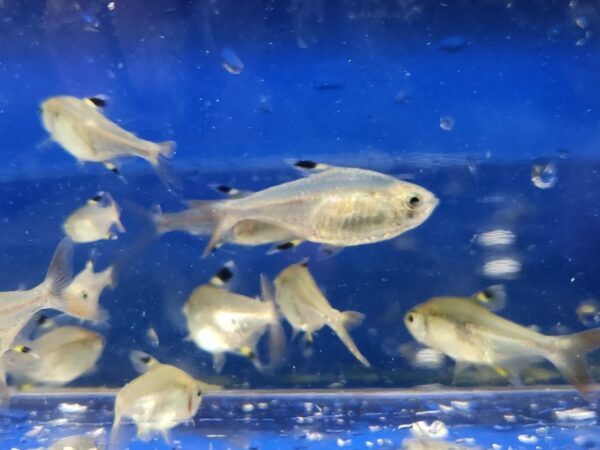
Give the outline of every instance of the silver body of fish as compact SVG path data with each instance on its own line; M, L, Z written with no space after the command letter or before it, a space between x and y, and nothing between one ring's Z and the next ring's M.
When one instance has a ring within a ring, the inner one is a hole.
M411 309L404 317L405 325L416 340L423 344L443 352L462 366L470 364L492 366L515 384L519 384L519 372L525 366L536 360L543 359L549 360L574 387L585 396L592 392L592 383L584 356L600 346L600 329L588 330L577 334L564 336L547 336L498 316L471 298L453 297L436 297Z
M104 348L104 340L101 335L91 330L74 326L61 326L49 331L32 341L21 341L21 345L28 347L28 353L9 352L5 353L7 372L22 382L27 382L44 385L60 386L68 383L93 370Z
M293 328L295 332L300 331L305 333L309 344L312 344L312 335L325 326L329 326L336 334L353 355L364 365L370 367L369 363L359 350L349 334L348 329L361 323L364 318L363 314L353 311L341 312L333 308L320 290L305 263L289 265L275 278L275 298L283 315Z
M216 371L220 371L224 363L225 353L233 353L248 357L259 367L260 365L256 357L256 349L258 342L262 336L269 328L280 324L280 318L274 304L270 302L262 302L255 299L231 292L224 288L209 283L196 288L185 305L183 311L186 318L190 337L198 347L212 354Z
M87 201L86 204L76 210L68 216L64 223L63 228L65 232L74 242L81 243L87 243L105 239L115 239L118 232L126 232L120 220L120 211L114 199L107 192L103 192Z
M227 241L234 227L242 221L251 220L270 224L288 231L293 236L299 239L341 247L365 244L390 239L418 226L427 219L438 203L434 195L422 187L374 171L352 168L329 167L303 178L271 187L240 198L211 202L189 202L192 208L212 218L216 227L204 254L208 254L222 242Z
M168 431L177 425L191 421L195 415L201 403L202 397L202 383L192 377L184 371L171 365L156 363L145 372L127 384L118 392L115 402L114 420L111 433L111 444L117 444L119 426L124 417L128 417L136 424L138 437L143 440L148 440L156 433L160 433L168 444L169 442Z
M10 349L17 335L36 313L44 309L55 309L82 319L93 320L98 320L98 312L94 305L88 305L81 297L68 295L67 289L71 282L71 269L73 245L70 239L64 238L58 246L51 261L45 280L34 288L27 290L0 292L0 356ZM0 393L1 401L6 402L8 398L8 393L5 382L5 370L3 364L0 364Z

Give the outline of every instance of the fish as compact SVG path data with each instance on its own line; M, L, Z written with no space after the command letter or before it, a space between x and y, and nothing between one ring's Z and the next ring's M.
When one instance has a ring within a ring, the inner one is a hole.
M46 450L102 450L106 447L100 442L99 435L102 433L88 433L86 434L67 436L56 441Z
M95 321L104 321L108 319L108 314L104 309L99 306L99 300L102 293L107 287L113 289L115 286L114 271L114 267L110 266L104 270L99 272L94 272L94 261L88 260L84 269L80 273L76 275L71 283L67 288L67 294L71 297L79 297L87 304L89 309L95 312L92 314L98 319Z
M101 355L104 348L104 339L100 334L85 328L74 326L59 326L43 334L32 341L20 340L13 350L5 353L6 369L9 374L23 383L32 383L37 385L60 386L67 384L85 374L94 370L96 363Z
M67 217L63 225L63 229L66 235L70 237L75 243L88 243L106 239L116 239L119 233L126 232L120 220L120 211L118 206L112 197L108 192L101 192L88 200L85 205L79 208Z
M284 228L269 223L252 220L243 220L233 227L227 239L227 243L245 246L255 246L269 244L274 244L268 253L291 249L302 243L294 234ZM212 216L197 211L192 207L173 213L163 213L158 206L149 214L158 236L175 231L183 231L195 236L203 237L212 235L216 224ZM236 188L224 185L216 185L215 189L231 198L242 198L253 193L249 191L241 191Z
M31 289L0 292L0 356L4 355L12 346L16 336L25 327L35 314L44 309L54 309L85 320L95 320L99 319L97 309L92 305L87 304L81 297L70 295L67 290L72 280L72 262L73 242L68 238L64 238L56 248L44 281ZM8 392L5 380L5 369L3 363L0 363L0 402L8 403Z
M346 311L342 312L333 308L317 285L307 266L307 261L296 264L292 264L282 271L274 280L275 288L275 300L279 307L282 314L291 325L295 333L302 332L304 333L307 346L312 347L313 334L325 326L330 327L359 362L367 367L371 365L358 349L352 338L347 331L360 324L364 319L364 314L354 311Z
M271 224L286 230L298 239L339 247L354 246L388 240L420 225L429 217L439 202L434 194L421 187L378 172L363 169L331 166L310 161L297 161L294 166L308 171L308 176L265 189L240 198L211 201L188 201L189 207L210 218L215 224L215 228L204 253L205 257L226 240L236 225L244 220L253 220Z
M249 297L231 292L226 288L233 275L230 264L220 268L208 283L195 288L183 308L189 334L188 339L193 341L199 348L213 355L213 364L216 371L221 372L225 362L226 352L248 357L259 371L270 370L280 359L285 340L280 317L267 281L265 277L261 277L261 285L263 296L263 302ZM260 339L269 329L270 365L265 365L258 359L257 346Z
M42 124L53 140L80 162L92 162L101 163L114 173L119 174L115 161L125 157L138 157L146 160L153 166L158 176L169 189L176 188L178 183L174 174L166 161L174 156L176 144L172 141L166 141L157 143L142 139L122 128L110 120L101 112L106 105L106 100L101 97L78 98L73 96L55 96L45 99L41 104Z
M413 437L415 438L403 439L401 450L481 450L481 447L476 447L466 446L448 441L435 439L427 437Z
M180 424L190 422L196 414L201 404L205 383L195 379L187 373L175 366L161 363L143 352L132 352L130 357L135 367L143 373L120 389L116 396L114 411L114 420L111 432L111 449L118 441L118 433L123 418L127 417L134 421L137 428L137 438L147 442L155 433L160 433L166 443L170 444L169 433L170 429Z
M419 342L432 348L440 350L456 362L455 375L470 365L490 366L514 385L521 385L520 372L534 361L547 360L555 366L565 379L569 381L584 398L590 399L593 391L593 384L584 356L600 347L600 328L584 331L576 334L560 336L544 335L499 316L486 307L486 302L479 301L480 296L476 294L471 297L435 297L410 309L404 317L404 323L411 335Z

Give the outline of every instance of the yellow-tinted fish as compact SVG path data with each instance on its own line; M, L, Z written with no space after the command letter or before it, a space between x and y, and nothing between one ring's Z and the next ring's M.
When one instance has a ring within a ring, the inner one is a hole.
M353 311L340 312L331 306L319 288L309 271L305 262L297 264L290 265L277 276L274 282L276 290L275 298L283 315L291 325L295 332L304 332L308 344L312 345L313 334L327 325L333 330L348 349L364 365L369 367L370 365L366 358L360 352L348 332L349 329L361 323L364 318L363 314Z
M105 117L100 108L105 106L105 100L98 97L91 97L82 99L70 96L57 96L46 99L41 105L42 121L44 126L53 139L80 162L101 162L111 170L118 172L113 162L118 159L125 157L140 157L150 162L167 187L173 183L166 160L174 155L176 145L172 141L157 143L141 139L130 132L125 130Z
M61 326L49 331L32 341L20 340L18 348L27 350L23 352L6 352L5 357L7 372L20 381L37 384L59 386L66 384L93 370L104 348L104 338L96 332L84 328L73 326Z
M107 447L100 442L99 435L100 433L87 433L89 434L76 435L64 437L54 442L47 450L103 450Z
M69 295L66 291L71 282L72 241L66 237L58 246L51 261L45 280L37 286L29 290L0 292L0 356L12 347L15 337L37 312L44 309L55 309L83 319L97 320L97 310L89 307L82 298ZM5 372L3 364L0 364L0 396L2 401L7 401L8 395L5 383Z
M75 211L67 218L63 226L65 233L75 242L81 243L92 242L104 239L115 239L118 232L126 232L120 220L120 211L116 203L109 193L105 192L100 192L95 196L88 200L86 204Z
M233 275L230 267L226 266L219 270L210 282L196 288L183 308L189 332L189 338L195 342L198 347L212 354L215 369L220 372L224 364L226 353L234 353L250 358L258 369L265 368L259 360L256 353L257 344L264 333L269 329L270 345L272 361L279 358L284 339L279 315L265 280L261 279L264 301L259 301L255 299L228 291L225 285Z
M202 398L204 383L192 377L184 371L174 366L160 363L154 359L140 352L135 352L131 358L142 358L141 364L146 366L144 373L127 384L118 392L115 402L114 420L111 433L111 449L116 444L120 425L124 417L129 417L136 425L138 438L147 441L156 433L160 433L165 441L169 443L168 431L177 425L191 421L199 408ZM135 361L136 367L141 368Z
M374 171L354 168L332 167L301 160L296 165L316 172L304 178L274 186L241 198L210 202L189 202L191 208L209 217L215 224L215 229L204 255L210 254L219 244L228 240L233 228L245 219L270 224L286 230L297 239L321 243L338 247L361 245L390 239L418 226L428 218L439 202L432 193L421 187Z
M590 394L593 388L584 355L600 347L600 328L565 336L546 336L498 316L482 305L476 296L470 298L454 297L436 297L411 309L404 317L405 325L416 340L423 344L441 351L456 361L458 371L470 364L492 366L514 384L520 384L519 372L534 360L545 359L551 362L572 385L582 394Z

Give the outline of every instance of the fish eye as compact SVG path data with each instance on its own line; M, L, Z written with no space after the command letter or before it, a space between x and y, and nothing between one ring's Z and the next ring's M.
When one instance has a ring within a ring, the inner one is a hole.
M196 394L198 397L202 396L202 390L198 390Z
M412 195L408 200L408 206L412 209L414 209L420 206L421 202L421 200L420 196L416 195Z
M414 317L412 313L411 313L407 316L407 320L411 323L415 322L414 321Z

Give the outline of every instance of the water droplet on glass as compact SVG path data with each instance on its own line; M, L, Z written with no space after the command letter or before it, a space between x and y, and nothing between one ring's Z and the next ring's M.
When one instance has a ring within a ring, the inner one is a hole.
M453 130L455 125L455 121L453 117L451 116L444 116L440 117L440 128L445 131L451 131Z
M242 61L236 53L232 49L228 48L224 48L221 53L222 64L225 69L230 73L236 75L240 74L244 70L244 65Z
M537 163L532 166L531 175L531 180L535 186L541 189L547 189L551 188L555 186L558 178L557 175L557 168L555 164L551 162L545 163Z

